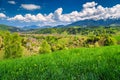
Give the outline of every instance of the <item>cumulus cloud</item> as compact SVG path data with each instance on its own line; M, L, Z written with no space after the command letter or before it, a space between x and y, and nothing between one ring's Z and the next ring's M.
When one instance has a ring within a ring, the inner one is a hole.
M13 20L24 21L25 18L21 15L17 15L13 18L8 18L8 20Z
M4 13L0 13L0 18L6 18L6 15Z
M98 4L94 2L94 1L92 2L88 2L85 4L83 4L83 8L91 8L96 6Z
M56 20L60 20L62 15L63 9L62 8L58 8L54 13L53 19L54 18Z
M14 1L8 1L9 4L16 4L16 2Z
M44 15L40 13L39 13L36 15L29 14L23 15L17 15L13 17L8 19L9 20L17 21L16 20L23 22L36 22L40 23L37 25L41 25L43 26L48 25L52 26L51 25L55 26L56 25L63 25L61 24L65 25L76 21L90 19L96 20L105 19L109 19L107 18L113 19L120 18L120 4L118 4L114 6L109 8L107 7L103 7L102 5L98 5L98 3L92 2L88 2L85 4L83 4L83 8L82 11L74 11L70 13L66 14L62 14L63 10L62 8L59 8L52 13L48 14L49 15ZM24 6L24 8L28 10L39 9L40 7L41 6L30 5L22 5L22 7Z
M33 10L40 9L40 6L33 4L21 4L21 7L27 10Z

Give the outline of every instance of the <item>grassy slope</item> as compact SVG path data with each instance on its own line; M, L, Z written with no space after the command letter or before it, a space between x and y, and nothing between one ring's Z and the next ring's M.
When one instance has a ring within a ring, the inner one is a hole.
M0 30L5 31L7 31L5 30L15 32L20 29L12 26L9 26L0 24Z
M92 48L86 48L76 49L66 50L55 52L51 54L47 54L43 55L35 56L27 58L22 58L18 59L1 61L0 64L0 80L119 80L120 78L120 46L112 46L110 47Z

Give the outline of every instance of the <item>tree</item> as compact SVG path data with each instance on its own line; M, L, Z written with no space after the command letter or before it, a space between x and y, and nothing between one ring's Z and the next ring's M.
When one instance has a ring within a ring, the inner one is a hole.
M50 53L51 51L51 47L46 40L44 40L41 45L39 51L39 53Z
M5 34L4 39L4 57L7 58L14 58L21 57L23 53L23 49L21 43L21 37L16 33L12 34L8 32L8 33Z
M3 40L1 36L0 37L0 51L3 47Z
M105 40L104 39L104 44L105 46L116 45L117 43L116 39L112 38L114 37L107 36Z

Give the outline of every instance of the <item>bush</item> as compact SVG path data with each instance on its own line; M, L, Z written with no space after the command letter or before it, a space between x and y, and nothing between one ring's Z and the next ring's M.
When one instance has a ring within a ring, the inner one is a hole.
M45 39L40 46L39 53L50 53L51 51L51 47Z
M100 38L99 36L89 36L83 43L84 47L99 47L100 46L98 42L99 42Z
M117 43L116 39L112 38L114 37L107 36L105 40L104 39L104 44L105 46L116 45Z
M95 45L95 47L100 47L99 43L97 42L93 45Z
M0 51L3 47L3 40L1 36L0 37Z
M16 33L14 34L7 33L4 38L4 57L7 58L14 58L21 57L23 52L23 49L21 45L21 37L17 34Z
M86 41L87 44L93 44L101 39L100 38L99 36L90 36Z
M61 38L59 39L55 42L53 42L51 47L52 51L62 50L67 49L69 49L67 47L69 39L67 38Z

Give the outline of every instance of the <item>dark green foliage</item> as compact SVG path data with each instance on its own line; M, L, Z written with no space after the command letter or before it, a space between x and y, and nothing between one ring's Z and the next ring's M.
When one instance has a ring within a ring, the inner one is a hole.
M3 47L3 40L1 35L0 38L0 51Z
M0 64L0 80L119 80L120 78L120 46L112 46L110 47L92 48L85 48L77 49L67 50L56 52L55 52L52 54L46 54L38 56L34 56L27 58L22 58L13 60L9 60L1 61Z
M86 40L86 44L93 44L101 39L100 38L99 36L91 36Z
M17 33L11 34L9 32L5 34L4 39L4 57L7 58L14 58L21 57L23 53L23 49L21 45L21 38Z
M117 43L116 39L112 38L114 37L107 36L104 41L104 44L105 46L116 45Z

